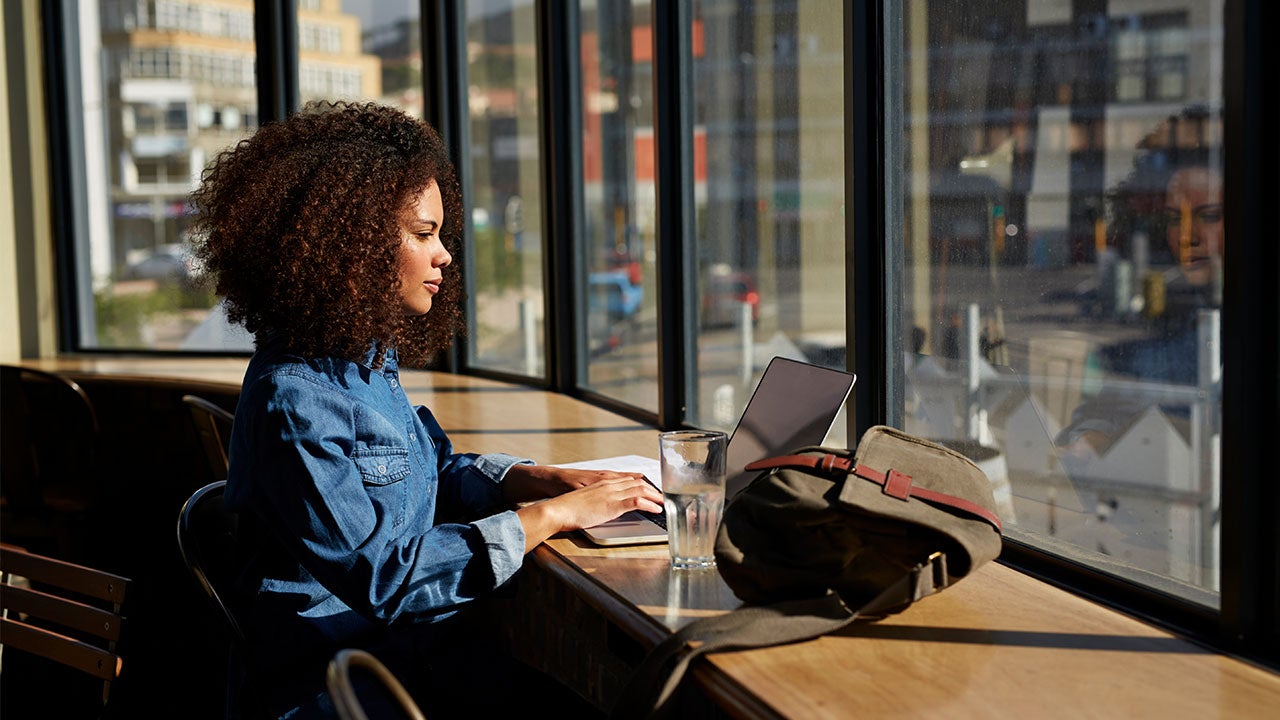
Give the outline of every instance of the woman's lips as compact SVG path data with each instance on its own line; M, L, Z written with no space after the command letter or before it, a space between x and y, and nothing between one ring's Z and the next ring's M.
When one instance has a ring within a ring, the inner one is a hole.
M440 289L440 281L424 281L423 285L433 294L437 294Z

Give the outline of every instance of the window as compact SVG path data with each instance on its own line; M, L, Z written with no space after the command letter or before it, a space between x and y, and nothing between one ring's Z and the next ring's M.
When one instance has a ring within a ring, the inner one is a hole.
M904 87L890 87L888 127L901 141L904 191L890 206L906 230L904 242L888 242L904 268L895 312L905 353L905 382L889 390L907 431L949 444L978 462L990 476L1009 537L1210 608L1219 605L1219 470L1223 236L1221 2L1186 3L1196 10L1144 23L1122 15L1072 15L1068 7L1030 6L977 16L962 2L909 3L900 17ZM1114 87L1105 75L1080 69L1117 67Z
M698 325L698 384L693 425L731 430L770 359L779 355L843 369L845 365L844 205L843 41L840 5L816 0L742 8L735 2L698 3L692 25L694 76L693 174L695 179L697 297L691 301ZM830 435L831 443L843 446L846 433L843 415Z
M655 413L658 407L656 272L653 113L641 113L641 108L652 108L650 6L642 0L586 0L580 3L582 170L584 225L582 232L586 259L585 306L587 352L585 386L629 405Z
M526 3L468 3L466 7L466 94L469 148L464 176L468 183L471 232L466 256L473 295L468 314L471 329L468 347L469 363L478 367L537 378L545 374L542 208L537 66L534 7Z
M215 33L200 34L201 6L180 2L104 3L107 14L100 24L96 3L80 4L77 27L82 36L65 45L76 48L81 87L70 89L77 107L71 126L82 154L76 165L83 178L82 218L75 238L78 345L87 349L176 350L248 348L247 337L225 329L209 311L217 302L211 291L197 286L185 242L192 218L186 200L208 158L256 127L244 125L226 133L203 108L253 108L256 117L256 89L252 82L233 82L210 71L214 60L252 68L255 51L251 40L230 43ZM180 42L153 30L185 33ZM238 12L252 17L252 4L245 2Z
M421 68L422 64L420 8L415 0L336 0L332 2L300 2L298 6L299 64L299 95L303 103L315 100L343 100L376 101L401 108L415 117L423 117Z

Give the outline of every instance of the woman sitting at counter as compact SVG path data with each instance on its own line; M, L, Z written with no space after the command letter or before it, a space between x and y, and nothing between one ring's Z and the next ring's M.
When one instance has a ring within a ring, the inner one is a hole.
M432 128L398 110L372 104L310 106L283 122L269 124L216 159L195 194L197 253L225 301L228 317L255 335L255 352L244 378L232 435L226 502L255 529L242 585L248 609L244 624L250 647L245 688L277 717L324 715L323 667L339 648L364 647L393 669L429 714L464 707L473 712L501 705L504 683L491 649L477 642L480 625L468 621L470 602L492 594L514 576L527 552L555 533L599 524L632 509L660 512L659 493L634 474L550 468L504 454L458 454L428 408L411 406L399 381L399 367L423 363L448 346L460 321L461 278L455 261L464 228L459 187L442 140Z

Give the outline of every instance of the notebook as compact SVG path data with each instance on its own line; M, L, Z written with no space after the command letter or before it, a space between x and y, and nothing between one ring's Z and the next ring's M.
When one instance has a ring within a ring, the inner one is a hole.
M727 446L726 479L726 503L749 483L755 473L745 472L745 466L754 460L790 452L802 446L821 444L846 400L856 379L854 374L776 356L771 360L738 422ZM627 545L666 542L665 520L662 516L632 511L609 522L581 531L586 538L597 545ZM631 455L568 464L563 466L642 473L661 490L660 463L656 458Z

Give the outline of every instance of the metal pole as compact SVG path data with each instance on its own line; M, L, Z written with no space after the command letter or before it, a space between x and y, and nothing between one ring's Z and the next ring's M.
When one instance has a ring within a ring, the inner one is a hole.
M1199 397L1193 405L1192 426L1193 440L1198 463L1193 463L1193 471L1200 475L1196 479L1201 490L1199 522L1201 536L1200 549L1201 586L1211 590L1219 590L1219 513L1221 494L1220 461L1221 437L1220 431L1221 333L1220 311L1216 309L1200 310L1197 319Z
M980 347L980 312L978 303L970 303L967 308L965 328L967 371L966 392L967 406L966 421L967 437L972 440L980 440L981 426L979 395L980 389L980 363L982 359Z

